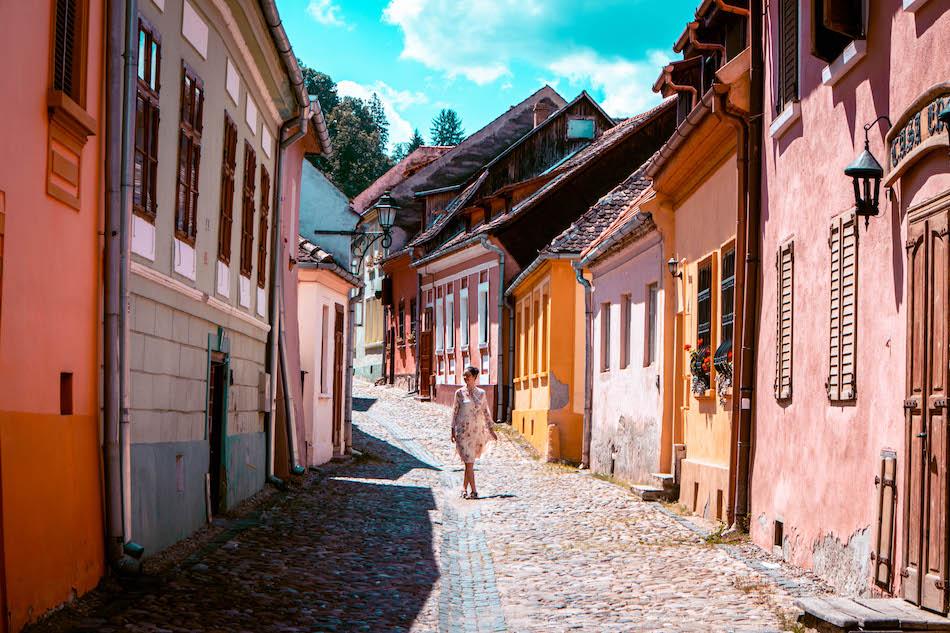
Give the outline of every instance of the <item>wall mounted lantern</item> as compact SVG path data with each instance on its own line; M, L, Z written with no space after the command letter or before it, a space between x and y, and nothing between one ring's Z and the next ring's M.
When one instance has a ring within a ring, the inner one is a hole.
M950 100L945 102L945 106L943 110L938 114L938 120L942 123L944 127L948 132L948 144L950 144Z
M868 131L880 120L886 120L890 128L890 121L887 116L883 115L864 126L865 139L864 150L844 171L845 175L852 178L854 191L856 210L856 216L865 218L865 226L868 227L869 219L879 214L879 201L880 183L884 173L881 165L869 150Z
M392 243L392 229L395 223L396 214L400 207L396 205L391 196L391 192L387 189L372 208L377 209L377 218L381 231L368 231L364 229L352 230L317 230L313 232L317 235L339 235L350 236L352 240L351 246L355 262L354 273L358 274L361 270L365 257L374 243L379 240L383 249L388 249Z
M682 278L682 271L679 270L679 261L675 257L671 257L667 263L668 269L672 277L677 278Z

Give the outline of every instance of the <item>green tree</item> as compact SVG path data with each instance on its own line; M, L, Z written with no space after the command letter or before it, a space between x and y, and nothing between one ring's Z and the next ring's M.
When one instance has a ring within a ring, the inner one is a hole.
M464 132L461 119L455 111L451 109L442 109L437 116L433 119L430 134L433 145L451 146L459 144L464 138Z
M393 161L397 163L417 149L425 144L424 140L417 127L413 133L413 135L409 141L396 144L392 156Z
M393 162L386 153L388 138L388 124L382 104L376 94L368 102L352 97L340 97L335 82L328 75L309 68L299 61L308 92L318 99L325 116L333 150L332 157L308 157L311 162L329 178L349 197L355 197L392 166Z

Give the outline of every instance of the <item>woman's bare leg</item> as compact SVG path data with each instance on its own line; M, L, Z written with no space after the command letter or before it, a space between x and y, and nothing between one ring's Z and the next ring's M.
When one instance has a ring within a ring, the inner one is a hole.
M472 491L476 490L475 489L474 478L473 463L465 463L465 467L463 483L463 490L467 488Z

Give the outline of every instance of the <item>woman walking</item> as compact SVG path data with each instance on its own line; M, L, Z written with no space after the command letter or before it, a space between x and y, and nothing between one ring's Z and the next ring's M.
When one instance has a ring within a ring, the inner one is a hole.
M481 455L487 443L491 440L496 440L497 436L492 426L492 421L485 391L475 384L480 371L472 366L467 366L463 375L465 386L458 389L455 394L453 410L451 438L465 467L462 492L462 497L468 499L477 499L478 495L475 482L474 463Z

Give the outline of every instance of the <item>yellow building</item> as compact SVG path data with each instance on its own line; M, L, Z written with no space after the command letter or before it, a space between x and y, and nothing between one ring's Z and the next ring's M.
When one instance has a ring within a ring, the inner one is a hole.
M581 461L583 415L584 337L584 297L582 288L577 283L571 261L564 259L548 259L543 253L509 289L510 302L514 305L516 317L513 426L525 436L545 460Z
M736 441L731 383L733 338L741 325L735 311L737 259L737 221L744 219L746 200L745 121L749 97L749 49L743 46L725 47L713 81L707 85L691 79L702 58L683 37L679 49L687 59L667 65L654 88L668 96L676 93L681 103L678 129L647 169L657 196L642 206L651 213L664 239L664 253L673 276L670 300L665 302L664 384L672 390L672 400L667 401L673 421L672 439L680 502L697 515L729 522L732 517ZM736 14L715 14L712 8L703 18L711 33L728 32L733 22L746 18ZM693 90L683 90L694 82Z

